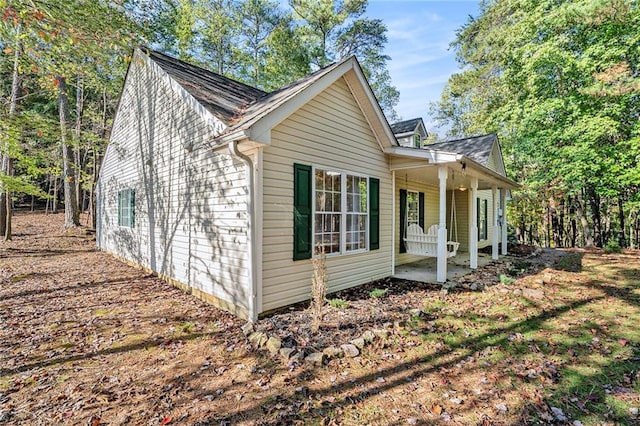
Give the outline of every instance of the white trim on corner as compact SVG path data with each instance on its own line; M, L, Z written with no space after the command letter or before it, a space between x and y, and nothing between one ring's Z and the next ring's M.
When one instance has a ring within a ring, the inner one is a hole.
M172 90L175 93L204 120L214 133L214 137L221 134L227 127L227 125L217 118L210 112L198 101L190 94L177 82L172 78L165 71L140 49L136 47L132 61L135 61L137 57L164 81Z
M264 161L263 149L260 147L255 151L254 158L254 186L255 190L254 199L254 208L255 214L253 219L255 232L255 239L254 243L255 247L255 261L256 269L254 273L256 283L257 297L257 307L258 314L262 312L263 308L263 238L264 216L263 218L264 207L263 203L264 175L263 169Z

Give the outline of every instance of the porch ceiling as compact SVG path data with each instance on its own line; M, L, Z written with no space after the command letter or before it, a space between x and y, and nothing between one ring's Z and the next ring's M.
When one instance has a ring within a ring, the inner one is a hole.
M448 190L461 188L466 189L471 188L471 177L478 177L478 190L491 189L494 184L500 187L504 187L499 181L490 177L471 172L464 172L460 170L460 163L454 163L452 164L447 164L448 169L447 186ZM426 166L396 170L396 178L400 180L406 180L425 184L437 187L439 185L438 170L438 165L424 165Z
M498 188L515 189L519 187L517 183L482 165L462 155L457 154L439 152L435 154L426 150L416 150L418 155L411 155L390 153L390 169L396 172L397 179L404 179L434 186L439 186L438 170L439 166L446 166L448 170L447 189L470 188L472 178L478 178L478 189L491 189L495 184Z

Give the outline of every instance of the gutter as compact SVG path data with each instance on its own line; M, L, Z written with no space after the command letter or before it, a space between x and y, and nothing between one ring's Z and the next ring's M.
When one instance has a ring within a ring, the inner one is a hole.
M256 250L256 227L254 226L255 214L254 210L255 206L254 167L251 158L240 152L238 148L238 141L231 141L227 146L230 154L245 163L249 171L248 182L249 196L247 210L248 218L247 222L249 227L248 240L249 249L247 253L249 257L249 273L250 289L251 293L249 301L249 316L248 320L252 322L257 320L258 316L257 295L258 297L258 284L256 278L257 265L255 264L257 259Z

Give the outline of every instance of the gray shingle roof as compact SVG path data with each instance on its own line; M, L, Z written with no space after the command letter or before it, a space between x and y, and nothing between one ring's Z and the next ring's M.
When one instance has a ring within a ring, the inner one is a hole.
M496 134L484 135L455 140L439 142L429 144L426 148L437 150L452 152L464 155L484 166L486 166L494 144L497 140Z
M328 73L343 63L352 58L348 58L343 61L331 64L282 88L270 93L256 101L247 107L234 125L227 129L226 133L230 133L237 129L249 127L266 114L275 109L308 87Z
M157 64L210 112L228 125L238 118L248 105L265 96L266 92L228 78L207 70L149 49L143 49L153 61Z
M390 125L392 132L397 135L409 132L413 132L417 126L422 120L420 117L412 119L394 123Z

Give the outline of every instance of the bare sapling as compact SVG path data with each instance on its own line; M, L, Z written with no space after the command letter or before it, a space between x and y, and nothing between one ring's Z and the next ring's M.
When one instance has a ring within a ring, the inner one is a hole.
M324 250L319 250L319 255L312 259L313 270L312 285L312 298L310 307L312 316L312 332L316 334L319 330L323 315L323 307L325 302L327 291L326 255L325 255Z

